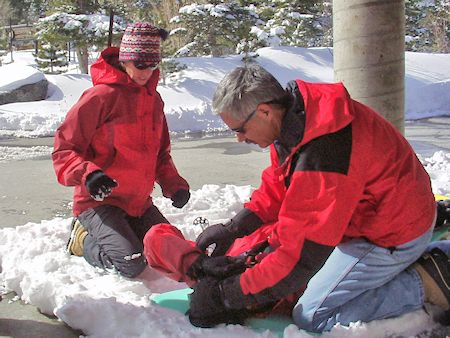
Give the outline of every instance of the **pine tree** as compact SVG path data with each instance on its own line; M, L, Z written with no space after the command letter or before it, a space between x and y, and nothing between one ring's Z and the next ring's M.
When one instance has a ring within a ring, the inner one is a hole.
M80 0L76 1L58 0L52 0L52 6L54 13L40 20L37 26L38 30L38 40L48 42L54 44L64 44L68 42L74 42L81 73L88 74L88 66L89 48L96 47L102 49L107 45L109 24L109 15L102 14L102 10L97 1ZM119 16L114 16L113 35L120 36L125 28L125 21Z
M9 41L7 33L5 29L0 29L0 66L2 65L2 61L1 57L7 54L8 52Z
M426 2L422 0L406 0L405 4L406 8L406 35L405 39L406 45L406 50L424 52L435 52L446 53L450 52L449 40L450 38L450 32L448 28L450 4L447 0L437 0Z
M420 26L420 22L425 18L425 12L421 9L423 9L422 0L405 0L405 23L406 37L405 35L406 50L415 51L420 51L425 47L426 43L421 39L421 35L425 33L427 29Z
M66 70L65 68L68 64L66 55L66 51L61 50L55 46L54 46L49 43L46 43L41 46L35 59L38 66L44 73L53 74L58 74Z
M263 4L259 4L257 13L265 21L265 25L260 27L267 34L267 45L278 45L307 47L322 46L331 46L332 42L332 16L331 3L313 0L293 1L275 0L269 1L265 0Z
M171 23L180 26L172 31L171 35L184 37L188 43L178 50L176 55L190 56L211 55L215 57L234 52L239 43L244 39L248 38L251 27L255 24L258 18L256 14L247 8L241 6L235 2L231 2L227 4L217 3L199 4L193 4L181 7L179 11L179 15L171 19Z
M432 52L450 53L450 31L448 25L450 18L450 2L447 0L435 0L435 1L426 3L426 8L425 15L421 21L427 29L421 40L429 41L429 51Z

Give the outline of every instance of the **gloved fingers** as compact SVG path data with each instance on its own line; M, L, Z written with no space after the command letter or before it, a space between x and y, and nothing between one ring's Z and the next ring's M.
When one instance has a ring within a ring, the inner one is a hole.
M111 194L112 190L112 188L108 186L104 185L103 185L101 186L100 186L95 194L91 194L91 196L94 200L98 201L102 201ZM116 185L117 187L117 182Z
M111 187L104 185L103 185L99 188L99 192L100 190L105 196L105 197L111 194Z
M112 188L110 189L117 187L118 185L117 181L113 179L109 179L111 180L107 183L109 188Z
M172 206L179 208L185 207L183 206L186 205L190 198L190 194L189 190L184 189L180 189L173 195L171 199L173 200Z
M203 240L202 235L201 233L197 238L196 241L196 246L203 252L205 252L208 247L211 244L209 244Z
M107 195L99 188L97 192L97 193L89 195L95 200L98 201L103 201Z
M196 246L200 248L202 252L206 252L205 251L210 245L214 243L215 240L212 238L210 238L208 230L210 228L208 228L204 231L197 237L196 242Z
M222 257L212 258L210 262L204 266L205 273L216 277L221 279L229 277L244 272L246 268L245 260L241 258L237 258L226 256L220 256Z
M216 243L216 245L215 247L211 253L211 257L216 257L225 255L225 254L228 250L230 246L228 243Z
M215 243L223 237L226 236L224 225L221 223L217 223L219 224L214 224L208 227L197 237L196 241L196 245L203 251L205 251L211 244Z
M183 202L175 201L173 202L172 205L173 206L180 209L183 207L184 207L185 204L187 204L187 200Z

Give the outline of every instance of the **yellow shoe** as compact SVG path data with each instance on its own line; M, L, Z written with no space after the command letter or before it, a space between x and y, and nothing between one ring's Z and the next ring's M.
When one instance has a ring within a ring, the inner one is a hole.
M75 219L72 223L72 228L69 240L66 248L68 252L72 255L79 256L83 256L84 239L88 233L86 229L84 227L78 220L79 219Z

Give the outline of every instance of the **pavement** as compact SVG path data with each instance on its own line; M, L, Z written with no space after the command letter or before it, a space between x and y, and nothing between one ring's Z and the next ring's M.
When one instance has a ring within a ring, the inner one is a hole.
M0 228L13 227L31 222L38 222L52 219L58 216L67 218L71 216L70 205L72 197L72 189L57 184L49 155L38 158L0 163ZM256 146L236 142L233 136L221 136L184 139L176 138L172 140L172 156L180 173L190 184L192 190L200 189L204 184L227 185L225 184L259 186L261 172L269 163L269 155L267 150L263 150ZM70 337L77 337L83 333L71 329L56 318L41 314L36 307L23 303L12 291L0 300L0 337ZM405 123L405 133L408 140L416 151L426 157L431 156L435 151L442 150L450 152L450 117L438 117ZM45 146L52 146L54 138L50 138L0 140L0 146L20 147ZM153 196L161 196L161 192L157 189Z

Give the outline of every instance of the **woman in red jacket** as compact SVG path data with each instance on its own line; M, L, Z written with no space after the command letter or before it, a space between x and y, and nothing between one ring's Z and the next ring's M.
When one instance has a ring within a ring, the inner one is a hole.
M68 249L73 254L83 256L92 265L108 269L115 269L126 277L137 277L147 265L143 252L143 237L153 224L168 222L152 202L151 195L155 182L160 185L164 196L172 199L175 207L182 208L190 198L188 183L179 175L170 155L170 142L167 125L163 110L163 102L156 89L160 73L157 65L161 62L160 42L168 36L166 31L144 22L138 22L127 27L119 48L112 47L105 50L91 68L93 87L85 91L79 100L70 110L55 135L53 162L58 182L66 186L74 186L73 212L75 219Z

